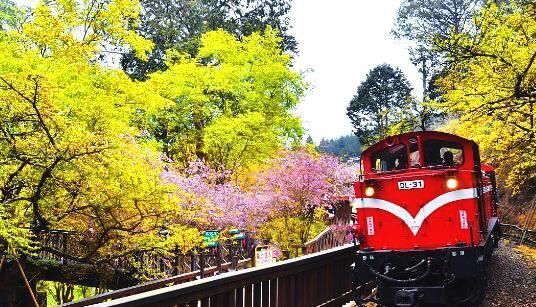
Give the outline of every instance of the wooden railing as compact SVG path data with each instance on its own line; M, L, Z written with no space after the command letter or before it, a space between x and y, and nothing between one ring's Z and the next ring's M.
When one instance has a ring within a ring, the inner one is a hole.
M245 269L252 266L250 258L239 258L236 254L231 252L234 256L227 260L222 256L212 259L213 255L202 254L198 254L197 258L192 255L190 263L191 270L183 269L188 272L179 275L153 281L136 286L109 292L82 300L77 302L66 304L64 306L76 307L99 303L128 296L169 286L218 275L223 273ZM347 244L344 234L339 227L332 226L327 228L313 239L306 243L295 247L299 248L302 255L307 255L332 249ZM206 265L210 262L210 265Z
M241 260L249 259L249 256L252 246L243 247L239 242L233 242L229 241L215 248L200 248L185 254L176 249L166 256L150 253L139 253L134 255L134 259L125 258L117 260L114 265L117 269L129 271L136 267L138 271L143 271L152 272L166 276L172 276L220 266L226 263L236 263ZM144 268L139 268L139 264L142 264Z
M176 285L210 276L218 275L227 272L235 271L247 268L250 266L250 259L239 260L235 258L236 261L222 263L219 265L213 266L206 268L202 267L198 270L170 277L152 281L139 285L109 292L84 299L75 302L67 303L61 306L79 307L77 306L86 306L124 297L136 294L158 289L172 285Z
M251 258L253 248L251 244L244 246L238 242L229 240L221 244L218 248L200 249L184 254L177 250L167 251L166 256L153 252L142 252L122 258L115 259L109 263L116 270L127 272L135 272L141 275L165 276L169 277L220 266L224 264ZM344 231L343 226L350 222L351 207L348 199L341 199L336 205L337 209L334 217L330 221L331 226L327 228L313 239L306 243L291 246L297 251L289 254L288 251L283 251L283 259L291 256L305 255L325 250L345 244ZM36 235L42 247L48 247L60 252L82 258L93 249L93 241L89 234L82 234L74 232L61 230L46 230ZM56 253L42 249L37 254L39 259L62 264L72 263L76 261L63 258Z
M500 224L502 235L511 239L518 243L528 245L536 248L536 230L529 229L520 227L516 225L510 224L504 224L502 223Z
M295 244L291 246L296 249L296 254L306 255L326 250L346 244L351 242L346 236L347 228L351 223L351 208L349 200L342 200L337 203L337 210L334 218L330 220L330 225L314 238L303 244Z
M122 271L136 272L140 274L147 273L163 276L172 276L207 269L211 267L217 267L223 264L237 262L245 259L249 259L252 248L251 244L244 247L239 241L227 240L217 247L213 248L202 248L194 250L185 254L181 252L177 249L167 252L165 256L159 253L153 252L144 252L136 253L127 257L111 260L110 263L114 269ZM41 247L48 247L63 253L80 257L86 254L90 248L90 240L82 235L74 232L59 230L47 230L38 234L38 240L40 243ZM43 248L37 252L38 259L54 262L60 264L74 263L75 261L64 258ZM139 264L144 264L141 268Z
M63 253L74 255L79 255L83 253L83 249L87 249L90 248L89 244L85 244L85 240L82 236L75 232L63 230L47 230L39 233L37 237L41 247L48 247ZM39 250L37 254L39 259L62 263L68 262L68 260L48 251L43 250Z
M346 230L341 226L330 226L320 233L313 239L303 244L294 244L293 247L297 250L296 254L308 255L310 254L340 246L350 243L346 238L345 234Z
M351 271L350 266L354 259L356 247L350 244L329 250L301 257L280 262L269 266L252 268L226 274L188 282L155 290L147 291L146 286L133 287L130 291L137 291L142 288L145 292L136 294L102 303L97 306L203 306L271 306L277 306L281 307L290 306L340 306L344 303L349 301L351 296ZM63 306L83 306L93 303L86 300L76 303L71 303Z

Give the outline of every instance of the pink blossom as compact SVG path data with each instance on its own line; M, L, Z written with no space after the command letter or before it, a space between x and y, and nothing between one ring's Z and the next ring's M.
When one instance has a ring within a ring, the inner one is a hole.
M165 182L177 185L181 190L193 196L180 205L185 209L194 208L203 208L204 212L199 212L199 216L208 216L209 220L205 226L212 228L222 228L235 227L252 230L256 229L270 218L282 215L307 215L314 211L317 207L326 206L336 201L338 196L348 193L349 184L352 180L352 170L341 163L336 157L325 155L314 156L304 151L289 151L279 158L269 161L270 168L258 174L257 185L250 190L246 190L229 180L231 174L226 171L214 171L201 161L192 162L183 172L169 169L163 172L161 176Z
M261 175L261 182L264 182L265 189L271 192L273 196L272 205L280 211L292 212L299 214L309 212L320 206L326 206L336 201L337 197L348 193L349 184L354 176L352 170L344 165L335 157L327 155L322 155L315 157L309 153L302 151L291 151L281 158L275 159L271 162L272 167L268 169L265 173Z
M181 190L194 196L188 204L182 204L183 206L200 207L206 210L205 214L209 216L208 227L213 228L221 228L236 227L244 229L254 229L264 222L267 216L267 207L266 205L271 198L262 192L254 191L245 191L235 184L227 180L230 176L224 171L215 171L211 169L205 164L199 161L191 163L189 166L182 174L176 171L170 170L164 171L161 177L168 183L176 184Z

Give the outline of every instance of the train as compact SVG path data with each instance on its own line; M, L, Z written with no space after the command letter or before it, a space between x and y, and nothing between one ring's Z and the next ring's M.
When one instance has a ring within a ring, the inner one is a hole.
M484 298L487 280L485 270L493 251L498 245L501 234L499 221L495 171L493 167L481 162L478 145L473 141L451 134L433 131L421 131L390 136L372 145L361 153L361 174L354 184L355 198L351 204L353 219L351 231L359 247L353 267L353 288L355 301L360 305L371 301L383 306L479 306Z

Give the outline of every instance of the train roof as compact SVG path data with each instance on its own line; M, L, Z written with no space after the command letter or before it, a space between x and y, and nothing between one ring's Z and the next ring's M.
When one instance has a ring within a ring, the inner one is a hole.
M375 143L362 152L362 156L370 154L372 152L376 151L376 149L384 147L384 142L390 139L399 138L408 138L414 136L414 137L421 136L433 137L437 137L441 139L445 139L455 141L462 143L474 143L473 141L456 135L438 131L417 131L415 132L411 132L395 135L390 136L379 141Z

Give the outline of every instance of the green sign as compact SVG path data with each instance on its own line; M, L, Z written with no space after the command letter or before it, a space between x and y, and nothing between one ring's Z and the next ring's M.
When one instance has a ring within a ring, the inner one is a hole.
M233 236L230 237L234 240L241 240L245 238L245 232L244 232L237 228L234 228L229 230L229 234Z
M210 248L213 247L217 247L219 244L218 239L219 231L215 230L209 230L203 232L203 246L206 247Z
M234 240L241 240L245 239L245 234L244 232L240 232L242 233L235 234L233 237Z
M229 230L229 234L234 235L239 234L241 232L240 229L234 228Z

